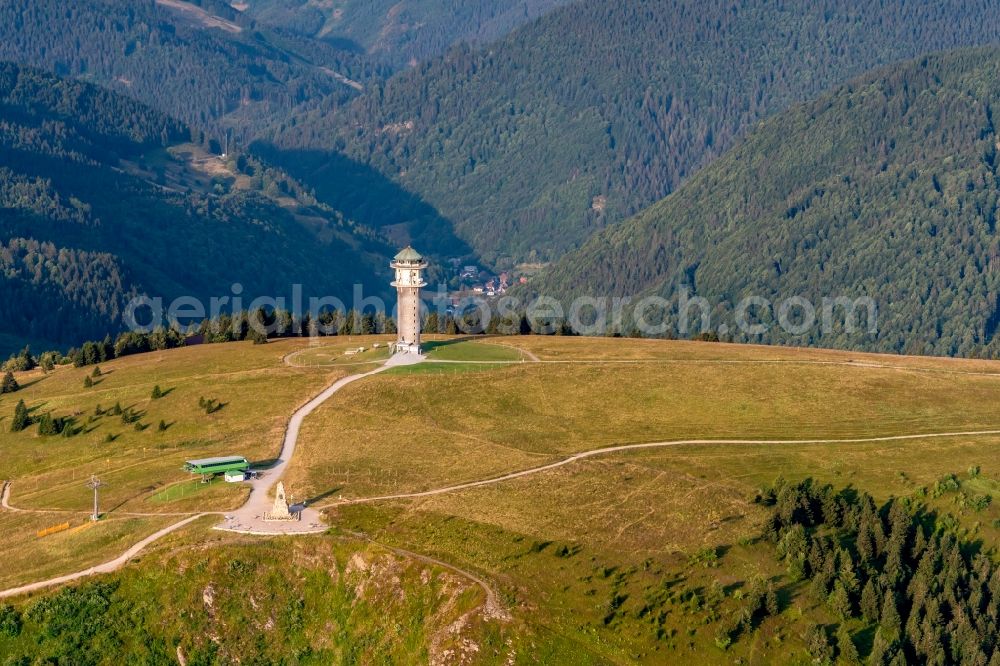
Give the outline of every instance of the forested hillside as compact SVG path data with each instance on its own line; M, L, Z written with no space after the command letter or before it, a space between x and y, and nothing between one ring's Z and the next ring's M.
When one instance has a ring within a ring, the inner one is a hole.
M286 174L254 158L232 157L228 163L189 142L190 129L137 102L97 87L2 63L0 79L0 333L19 338L67 344L102 336L120 326L123 305L132 294L145 292L169 300L178 296L229 296L232 283L241 282L246 302L258 295L290 297L292 283L304 283L305 296L331 294L347 296L355 280L379 290L383 281L372 279L376 271L384 271L388 249L374 232L359 226L314 198Z
M769 0L690 0L614 3L603 0L585 0L550 12L494 44L481 48L455 47L445 55L397 75L354 100L348 112L330 103L313 105L280 128L275 141L285 149L337 149L391 177L436 208L485 259L501 267L520 260L549 260L582 243L593 231L619 221L668 194L689 175L734 144L736 138L762 118L875 66L939 49L1000 39L999 2L992 0L931 2L836 0L823 3L776 3Z
M199 128L209 129L219 136L230 127L237 138L245 138L306 99L329 96L331 105L347 99L373 72L357 57L324 43L256 25L221 1L203 0L197 4L173 0L75 0L69 3L56 0L18 0L0 3L0 59L40 67L63 76L81 77L135 98Z
M659 294L673 299L682 286L718 305L717 321L732 323L733 304L753 294L776 301L800 294L818 304L821 297L874 297L879 308L877 336L856 337L839 330L825 336L816 331L806 338L784 335L778 328L761 337L736 335L736 339L816 344L898 352L1000 356L997 326L1000 321L1000 240L996 224L1000 185L996 110L1000 104L1000 50L992 47L935 55L860 78L816 100L764 122L743 144L712 164L663 201L617 227L601 233L551 267L532 285L538 292L565 297L577 294L626 295Z
M323 3L306 0L246 0L232 5L263 23L277 26L357 52L364 52L379 62L396 67L406 66L443 53L450 46L461 41L484 42L499 38L514 28L551 9L566 4L572 0L439 0L339 0Z

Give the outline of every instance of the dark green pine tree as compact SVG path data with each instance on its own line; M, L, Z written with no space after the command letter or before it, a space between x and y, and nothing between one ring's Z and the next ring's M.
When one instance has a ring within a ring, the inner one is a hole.
M868 563L874 560L876 556L874 539L872 535L872 530L869 522L870 518L863 514L856 541L858 553L862 563Z
M114 346L110 334L107 334L101 343L99 343L99 357L102 362L110 360L114 357Z
M32 420L28 410L23 400L20 400L16 405L13 418L11 424L11 432L18 432L24 430L30 425Z
M0 393L12 393L18 390L20 387L11 371L7 371L4 375L2 381L0 384Z
M870 623L874 623L878 622L880 616L879 609L879 597L878 592L872 580L870 578L863 588L861 596L861 601L860 605L863 618Z
M163 397L163 393L161 389L158 384L153 387L151 394L151 399L155 400L159 399Z
M27 345L21 352L18 358L19 360L18 367L23 370L30 370L37 366L34 358L31 354L30 349Z
M871 651L868 658L868 663L874 666L888 666L896 651L892 641L887 638L880 628L876 632Z
M840 568L838 574L838 578L848 593L855 595L859 590L860 586L859 581L850 552L844 549L840 549L839 556Z
M843 620L849 620L853 615L853 607L848 593L845 587L841 581L837 580L834 584L833 591L829 594L828 603L831 609Z
M90 376L86 376L84 379L84 386L85 388L89 388L93 386L93 381Z
M805 638L807 649L815 664L832 664L834 655L829 639L823 626L813 624L808 627L806 631Z
M897 600L891 589L887 591L882 605L879 623L880 628L885 631L886 637L892 641L898 641L902 623L897 607Z
M849 631L844 624L841 624L838 630L837 637L837 645L840 661L851 666L856 666L861 664L860 655Z
M765 597L765 608L768 615L773 616L777 615L780 610L780 605L777 593L773 585L769 584Z
M39 434L45 436L58 435L62 429L62 424L60 419L52 417L50 413L46 413L41 416L38 422L39 426Z

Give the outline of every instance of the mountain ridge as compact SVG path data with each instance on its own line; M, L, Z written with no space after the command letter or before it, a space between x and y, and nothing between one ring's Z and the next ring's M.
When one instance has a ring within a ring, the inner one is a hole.
M134 98L220 139L228 132L244 144L279 114L284 114L306 99L324 96L342 103L357 92L344 81L364 81L377 74L378 68L328 44L250 21L224 3L205 0L197 2L142 0L78 0L68 5L54 0L20 0L0 5L0 59L44 69L58 75L80 78ZM227 10L232 13L206 23L205 18Z
M1000 345L995 335L1000 287L1000 240L995 229L1000 186L997 169L1000 144L992 118L1000 98L1000 47L988 47L933 54L864 75L818 98L765 121L739 145L666 198L617 227L603 231L547 269L530 285L533 291L568 299L583 294L668 297L675 305L680 288L708 299L738 341L822 345L890 352L996 356ZM879 308L879 333L873 337L851 337L841 330L797 338L774 328L762 337L740 335L733 321L735 303L750 294L775 301L799 294L817 304L822 297L874 296Z
M0 62L0 231L5 239L0 258L4 287L0 312L7 313L3 334L70 344L118 330L128 298L144 293L163 298L229 296L233 283L240 283L247 302L257 296L288 297L292 284L301 283L308 295L349 295L355 281L379 294L386 290L382 277L390 250L378 233L354 222L318 200L285 173L252 156L232 155L223 158L189 139L193 130L135 101L87 83L59 78L35 69Z
M999 2L950 2L946 6L893 2L873 6L853 0L840 0L829 5L776 5L766 2L648 2L619 5L587 0L551 11L492 44L475 49L462 46L374 86L345 106L309 105L274 130L276 143L289 148L330 147L374 168L434 206L486 262L505 269L520 261L548 261L583 243L591 233L628 217L665 196L693 173L726 150L748 128L761 119L866 70L929 50L998 41L1000 28L981 17L1000 9Z

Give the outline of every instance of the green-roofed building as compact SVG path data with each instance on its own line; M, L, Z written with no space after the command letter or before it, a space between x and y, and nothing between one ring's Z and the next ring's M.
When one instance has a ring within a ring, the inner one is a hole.
M185 462L184 469L194 474L200 474L204 482L216 474L223 474L229 471L245 471L249 469L250 465L246 458L242 456L225 456L191 460Z

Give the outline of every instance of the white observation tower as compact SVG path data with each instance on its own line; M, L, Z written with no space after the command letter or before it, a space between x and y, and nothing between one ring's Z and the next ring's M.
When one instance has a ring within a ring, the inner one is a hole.
M397 316L398 336L394 348L395 352L420 354L420 289L426 285L421 272L429 266L422 256L411 247L407 246L395 256L390 265L395 271L395 280L390 284L397 289Z

